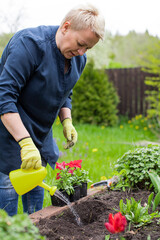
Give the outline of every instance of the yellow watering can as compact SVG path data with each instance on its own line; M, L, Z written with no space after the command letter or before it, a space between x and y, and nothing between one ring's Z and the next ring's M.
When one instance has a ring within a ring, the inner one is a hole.
M22 169L15 170L10 172L9 175L10 180L17 194L22 195L30 191L37 186L40 186L49 191L50 195L53 196L57 188L58 187L54 186L51 187L44 183L43 180L47 174L47 171L45 167L41 167L41 168L36 170L34 169L30 169L26 170Z

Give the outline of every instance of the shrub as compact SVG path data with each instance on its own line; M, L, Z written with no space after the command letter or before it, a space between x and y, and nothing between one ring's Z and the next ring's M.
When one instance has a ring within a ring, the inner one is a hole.
M115 166L116 170L121 173L121 182L122 180L121 186L123 182L128 184L128 186L133 187L146 188L146 189L150 187L151 183L151 181L148 172L150 170L154 170L159 176L160 174L160 146L152 145L148 145L148 147L140 148L134 149L136 150L131 150L126 153L120 158L117 160L117 164Z
M33 224L27 214L19 214L12 217L8 216L8 215L5 211L1 209L0 212L0 239L15 240L21 240L19 239L28 240L38 240L42 239L45 240L45 237L40 235L39 233L39 229L35 226Z
M72 116L74 120L80 123L88 123L92 124L108 126L112 126L117 123L117 105L119 101L118 96L114 87L112 83L108 81L107 75L104 70L96 70L94 67L94 62L90 61L87 65L83 73L82 74L80 79L73 90L73 103Z

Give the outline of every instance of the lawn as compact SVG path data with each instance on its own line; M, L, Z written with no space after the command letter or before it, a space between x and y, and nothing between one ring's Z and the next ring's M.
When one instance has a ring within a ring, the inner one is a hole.
M63 135L63 129L58 120L53 127L54 131L53 135L56 141L60 151L60 157L58 162L64 161L68 162L72 160L83 159L82 166L84 169L89 171L89 176L93 183L101 180L101 176L110 177L113 175L114 165L119 157L129 150L137 148L137 142L142 140L153 141L155 142L157 140L155 135L149 130L144 130L144 128L136 128L132 127L126 122L122 123L115 127L107 127L82 124L74 125L78 133L78 142L73 148L68 150L64 150L63 146L65 142L65 139ZM55 179L56 171L52 170L48 165L47 168L48 173L46 179L45 177L45 182L51 186L55 184ZM45 192L44 207L51 205L50 195L46 190ZM19 203L19 213L22 212L22 205L20 200Z

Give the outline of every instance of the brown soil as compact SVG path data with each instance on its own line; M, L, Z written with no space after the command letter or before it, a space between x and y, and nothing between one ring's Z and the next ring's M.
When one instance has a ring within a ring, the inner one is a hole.
M122 198L126 203L126 198L130 199L132 196L136 200L142 199L141 204L147 203L148 197L150 193L149 191L136 190L131 192L109 191L105 189L100 193L88 198L86 201L77 201L74 206L74 208L79 215L83 226L78 226L74 216L69 209L65 211L58 216L52 216L52 217L40 220L37 224L41 234L46 236L46 240L105 240L105 235L109 234L109 233L103 224L108 221L108 217L109 213L115 214L117 212L113 209L119 209L119 202ZM156 240L160 239L160 225L157 224L158 219L154 219L153 222L147 225L140 228L137 228L132 225L130 231L128 231L128 225L125 232L117 234L110 234L110 239L120 239L120 237L124 237L127 240L148 240L146 239ZM160 208L156 210L160 210Z

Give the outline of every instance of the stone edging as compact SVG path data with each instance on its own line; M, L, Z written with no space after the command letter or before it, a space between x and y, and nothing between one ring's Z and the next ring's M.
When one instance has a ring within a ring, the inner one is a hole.
M49 218L52 216L58 215L59 214L65 210L69 209L67 205L63 207L51 206L44 208L41 210L29 215L30 218L32 222L36 224L37 223L42 219ZM100 192L107 187L101 186L103 187L92 188L88 189L87 192L87 196L82 198L76 202L86 201L84 200L88 199L91 196L96 194ZM70 205L74 205L76 203L74 202Z

